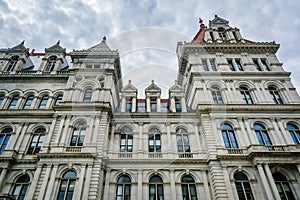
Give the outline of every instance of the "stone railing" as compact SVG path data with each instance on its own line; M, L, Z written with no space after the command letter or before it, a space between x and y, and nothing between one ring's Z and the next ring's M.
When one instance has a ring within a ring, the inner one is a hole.
M148 158L163 158L163 157L162 153L158 152L149 153L151 152L148 153Z
M133 153L123 152L119 152L118 154L118 158L132 158Z
M189 152L181 152L183 153L178 153L178 158L189 158L187 159L193 158L193 153Z
M75 146L77 147L71 146L73 147L66 147L66 152L82 152L82 148L84 147L79 146L81 147Z

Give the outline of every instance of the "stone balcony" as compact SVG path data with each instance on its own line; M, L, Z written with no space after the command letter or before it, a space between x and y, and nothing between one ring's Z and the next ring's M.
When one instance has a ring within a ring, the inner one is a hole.
M288 155L298 153L300 153L300 145L250 145L249 147L245 148L221 148L217 149L217 156L219 157L238 156L244 157L245 156L267 155L269 156L274 155L283 155L281 156Z

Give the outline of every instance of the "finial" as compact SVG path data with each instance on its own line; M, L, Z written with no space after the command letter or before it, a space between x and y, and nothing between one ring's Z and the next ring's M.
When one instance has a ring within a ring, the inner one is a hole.
M21 43L23 46L25 42L25 41L24 39Z
M217 16L219 15L215 15L215 18L219 17Z
M199 23L200 25L204 22L203 21L200 17L199 19Z
M128 83L131 84L131 80L129 80Z
M103 41L106 41L106 36L104 36L103 39Z
M58 40L57 45L61 44L60 43L60 40Z
M154 84L154 80L150 81L153 83L151 84Z

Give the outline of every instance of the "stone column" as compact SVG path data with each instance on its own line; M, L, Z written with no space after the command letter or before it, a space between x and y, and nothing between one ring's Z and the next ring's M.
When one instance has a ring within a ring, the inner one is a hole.
M54 144L54 145L58 145L60 140L61 135L63 130L64 125L66 116L64 115L65 116L61 116L60 124L58 129ZM50 140L49 141L50 143Z
M144 149L143 146L143 123L141 122L139 123L139 127L138 131L139 129L138 135L138 139L137 137L138 142L138 146L137 150L140 155L139 156L141 159L143 155L143 153L142 155Z
M28 127L29 124L27 123L23 123L22 126L23 127L19 130L17 131L21 133L19 134L16 133L14 139L15 137L15 141L10 143L13 145L12 146L12 149L18 151L20 150L22 143L24 139L24 137L27 131ZM18 138L19 135L19 140Z
M297 168L300 175L300 164L297 164ZM1 184L1 180L0 182Z
M171 169L169 170L170 178L171 194L171 198L172 200L176 200L176 191L175 178L175 174L173 169Z
M273 196L271 192L271 189L268 183L267 178L264 172L263 168L261 164L257 164L258 171L261 179L262 181L263 186L266 193L266 196L270 199L268 200L272 200L273 198Z
M247 135L249 135L249 137L251 145L255 144L259 144L255 134L253 130L251 128L249 124L249 122L247 118L244 118L244 124L246 127Z
M0 177L0 190L1 192L2 188L4 181L7 171L7 168L2 168L2 171Z
M47 165L46 168L45 176L44 176L40 191L38 197L38 199L44 199L46 193L46 189L47 187L50 174L52 166L51 164L49 165ZM55 176L57 175L52 175Z
M84 189L82 189L84 186L85 173L86 169L86 165L84 163L81 167L80 176L78 182L76 180L75 191L74 189L73 199L76 200L80 200L82 195L82 190Z
M47 189L45 199L46 200L54 199L54 191L53 193L54 189L55 184L54 186L54 184L57 176L57 172L58 166L59 165L55 164L51 172L51 174Z
M208 178L206 173L207 172L203 170L201 171L203 182L205 195L205 199L208 200L212 199L210 193L210 191L208 183Z
M265 169L266 173L268 179L272 190L276 200L281 200L280 196L277 189L276 185L271 172L268 164L264 164Z
M50 146L50 142L54 131L55 126L57 121L58 115L57 116L55 113L54 118L51 124L48 134L46 136L45 141L43 145L45 147L46 147Z
M48 100L46 104L45 109L46 109L50 108L53 100L54 99L53 96L49 96Z
M161 101L160 97L157 97L157 112L161 112Z
M239 124L241 128L242 135L247 137L243 137L245 143L243 144L246 146L252 145L251 144L250 140L251 142L249 135L245 129L244 122L243 124L243 119L239 117L240 118L237 118Z
M92 167L90 163L87 167L86 171L87 171L85 176L85 180L83 192L82 199L88 199L90 186L91 179L92 173Z
M187 112L186 101L185 102L185 97L182 97L181 100L181 106L182 112Z
M138 198L136 199L142 199L140 200L144 199L143 196L143 178L142 173L143 173L142 169L139 169L138 172Z
M111 135L110 140L109 149L109 153L115 152L114 151L114 147L113 149L114 145L114 141L115 137L114 139L115 135L115 123L112 123Z
M66 142L66 139L68 135L68 133L70 129L70 121L71 117L72 116L68 115L65 121L65 125L61 135L61 139L59 143L59 146L65 146Z
M234 199L234 197L231 185L229 175L228 177L228 172L226 167L222 167L222 168L224 179L226 186L226 187L228 194L229 199Z
M176 112L175 104L175 100L174 97L171 97L170 104L170 109L172 112Z
M275 131L276 132L271 135L275 135L276 139L279 143L280 144L286 144L286 142L283 137L282 134L282 133L278 128L278 123L276 123L276 119L273 117L270 118L270 119L274 128Z
M132 100L132 112L136 112L137 101L136 97L133 97Z
M197 122L196 122L193 124L194 126L195 142L194 140L195 144L194 147L195 149L195 150L199 152L200 151L199 147L200 149L200 140L198 126Z
M146 112L151 112L150 103L150 97L147 97L146 100Z
M29 190L26 197L28 199L33 199L34 195L37 185L40 175L40 174L42 170L42 165L38 165L36 171L35 171L33 179L29 188Z
M104 192L103 199L108 200L109 198L109 190L110 180L111 170L112 169L108 168L106 170L105 184L104 188Z
M121 104L121 112L126 112L126 99L123 95L122 97Z

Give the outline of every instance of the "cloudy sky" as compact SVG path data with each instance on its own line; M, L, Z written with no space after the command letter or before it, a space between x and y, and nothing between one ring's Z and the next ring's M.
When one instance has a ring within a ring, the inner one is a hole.
M274 41L282 45L277 55L279 60L284 63L285 70L292 72L292 80L299 92L300 86L300 45L299 39L300 35L300 1L296 0L190 0L183 1L179 0L141 0L137 1L131 0L70 0L66 1L56 0L0 0L0 48L12 47L25 39L25 46L38 52L43 52L45 48L51 46L60 40L63 47L67 48L68 53L74 49L86 49L100 42L103 36L107 36L107 43L111 48L120 50L124 86L129 78L137 88L143 88L150 84L152 78L165 91L172 86L177 74L177 64L176 49L177 41L190 41L199 30L198 18L201 17L208 26L208 21L213 19L215 14L230 21L230 26L240 28L243 37L255 41L267 42Z

